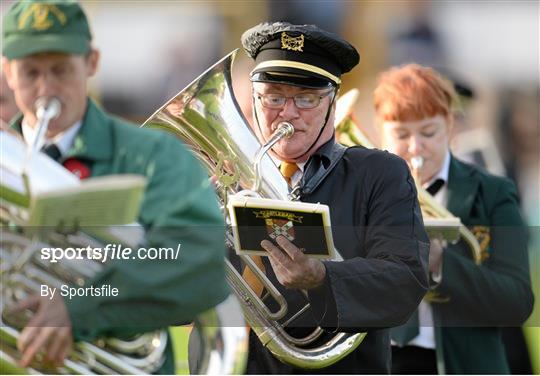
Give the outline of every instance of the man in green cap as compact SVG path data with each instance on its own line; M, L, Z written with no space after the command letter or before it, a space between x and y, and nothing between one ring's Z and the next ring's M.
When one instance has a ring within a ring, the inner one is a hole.
M118 296L61 298L58 293L51 301L48 297L33 296L19 304L17 309L29 308L37 312L20 335L18 346L22 354L20 365L28 366L39 351L44 350L46 360L59 365L69 354L73 341L94 340L99 337L123 337L190 321L198 314L224 300L228 294L224 270L223 222L212 187L199 164L181 143L173 137L154 130L142 129L106 114L87 96L87 81L96 71L100 54L91 44L92 37L85 14L76 1L25 1L14 3L4 17L2 36L3 68L21 113L12 120L10 126L21 134L29 145L36 136L36 100L43 97L47 99L56 98L61 104L61 114L49 123L45 145L56 148L55 159L60 163L76 160L81 177L117 174L141 174L148 179L138 221L145 228L147 244L153 247L181 247L180 257L175 260L119 260L106 264L105 269L86 284L95 286L110 285L119 289ZM168 359L159 371L174 373L169 345Z

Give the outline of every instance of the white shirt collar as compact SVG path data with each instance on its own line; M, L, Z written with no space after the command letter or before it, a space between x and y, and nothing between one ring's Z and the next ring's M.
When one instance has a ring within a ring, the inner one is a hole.
M66 155L72 146L75 138L78 132L82 125L82 121L78 121L72 126L66 130L58 134L52 139L46 139L43 146L54 144L57 146L62 155ZM27 145L30 146L34 143L34 140L37 135L37 129L31 127L23 120L21 125L23 137Z

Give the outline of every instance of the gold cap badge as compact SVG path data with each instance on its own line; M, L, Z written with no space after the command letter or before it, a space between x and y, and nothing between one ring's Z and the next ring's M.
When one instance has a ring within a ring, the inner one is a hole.
M54 5L44 4L33 4L23 13L20 15L18 27L20 29L24 29L26 26L28 21L32 18L33 22L30 27L36 30L41 31L49 29L50 27L54 25L54 17L63 25L65 25L67 21L65 14L61 11ZM50 12L53 15L52 20L49 17Z
M281 49L285 49L293 51L298 51L303 52L304 42L304 35L302 34L296 37L290 36L285 33L287 32L282 32L281 37Z

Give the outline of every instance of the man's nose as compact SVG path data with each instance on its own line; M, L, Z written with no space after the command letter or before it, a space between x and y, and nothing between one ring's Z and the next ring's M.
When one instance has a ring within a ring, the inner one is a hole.
M286 101L283 107L280 112L280 116L286 120L295 118L299 116L299 112L298 109L295 104L293 98L286 98Z
M56 82L54 78L51 74L47 74L45 73L41 75L40 75L37 81L38 93L38 97L45 96L52 96L56 95Z

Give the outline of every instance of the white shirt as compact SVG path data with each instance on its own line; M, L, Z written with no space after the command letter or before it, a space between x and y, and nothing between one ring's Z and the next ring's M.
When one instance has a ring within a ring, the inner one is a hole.
M407 344L429 349L435 349L434 326L432 310L431 305L423 299L418 307L419 323L419 335ZM442 179L444 183L439 190L434 196L435 200L440 204L446 206L448 192L447 185L449 173L450 159L450 153L447 151L441 170L435 175L431 181L430 181L422 186L426 188L438 179ZM441 277L439 274L439 280Z
M449 173L450 161L450 153L451 152L447 151L442 167L439 171L430 181L423 185L423 188L427 188L438 179L443 179L444 183L434 197L437 202L442 205L446 207L447 199L447 191L448 193L447 185Z
M61 154L65 156L72 146L75 138L79 130L82 125L82 121L75 122L75 124L64 131L57 134L54 138L50 139L46 139L43 146L47 146L53 144L57 146ZM23 137L28 146L32 146L37 135L37 129L31 127L23 120L21 125Z
M303 173L305 166L307 162L302 162L304 163L296 163L298 167L298 169L293 175L291 178L291 187L295 187L300 181L303 175Z

